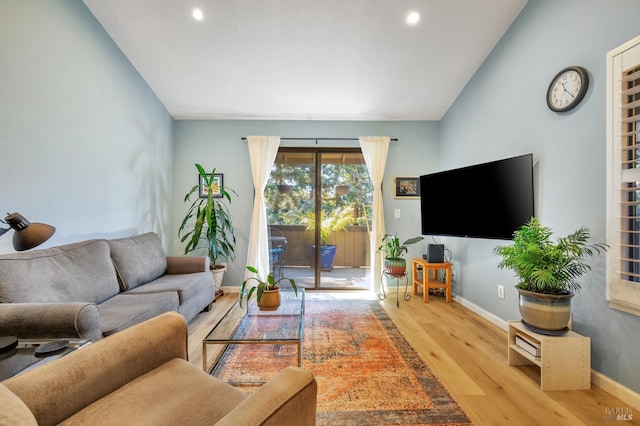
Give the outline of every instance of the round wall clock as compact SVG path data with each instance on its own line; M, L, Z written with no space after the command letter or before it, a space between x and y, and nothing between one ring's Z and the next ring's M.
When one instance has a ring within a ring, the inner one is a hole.
M562 112L567 111L577 106L584 97L588 88L589 80L588 73L584 68L576 66L571 66L563 69L552 79L548 89L546 99L548 107L553 111L558 112Z

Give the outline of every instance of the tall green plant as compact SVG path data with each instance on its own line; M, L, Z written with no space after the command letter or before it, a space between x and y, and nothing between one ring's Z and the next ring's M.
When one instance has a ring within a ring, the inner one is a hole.
M514 242L512 246L496 246L493 252L503 258L497 266L501 269L510 269L514 271L519 280L517 287L521 289L539 293L552 294L561 294L570 291L578 291L581 287L578 278L591 269L585 258L606 251L608 246L602 243L589 244L590 232L588 228L583 227L565 237L559 237L552 241L552 229L542 226L537 218L532 218L529 222L518 229L514 234Z
M222 186L217 187L214 182L215 168L208 175L200 164L195 164L204 184L208 189L206 198L199 198L200 185L196 185L185 195L184 202L192 202L179 228L178 234L183 244L186 240L185 254L198 249L201 241L206 241L208 255L212 266L218 264L218 259L223 258L229 261L233 260L235 256L235 248L236 240L233 228L231 216L228 207L223 201L231 202L230 193ZM214 192L222 193L222 198L214 198ZM197 198L192 201L191 197L195 194ZM236 191L230 190L234 195Z

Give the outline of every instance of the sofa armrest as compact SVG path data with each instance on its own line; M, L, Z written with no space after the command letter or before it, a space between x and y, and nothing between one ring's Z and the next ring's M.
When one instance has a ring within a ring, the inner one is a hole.
M173 312L169 312L123 330L84 348L76 350L57 360L3 381L2 384L19 397L31 411L40 425L57 424L99 399L172 359L177 358L187 359L187 344L188 332L186 322L182 316Z
M256 425L275 426L294 424L299 426L316 425L317 382L311 372L298 367L286 367L264 385L237 406L215 425L220 426L252 426Z
M202 272L209 272L210 261L208 257L204 256L166 256L167 266L166 274L184 274Z
M83 302L66 302L62 303L0 303L0 335L14 335L20 338L39 339L70 338L78 338L94 340L98 340L102 338L101 322L98 308L95 304Z

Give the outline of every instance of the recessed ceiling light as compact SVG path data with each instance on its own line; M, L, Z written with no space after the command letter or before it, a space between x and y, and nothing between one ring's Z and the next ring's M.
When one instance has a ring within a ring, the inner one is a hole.
M199 21L203 20L204 16L202 9L196 8L192 10L192 15L195 20Z
M410 25L414 25L418 23L420 20L420 14L417 12L413 11L408 14L406 18L406 23Z

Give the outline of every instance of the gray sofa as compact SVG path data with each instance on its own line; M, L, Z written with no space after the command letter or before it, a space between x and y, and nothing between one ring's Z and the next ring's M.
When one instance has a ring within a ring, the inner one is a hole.
M105 240L91 240L40 250L0 255L0 335L13 335L23 338L60 338L75 337L97 340L168 311L176 311L189 321L204 309L210 306L214 299L214 284L207 257L166 257L159 236L152 232L134 237Z

